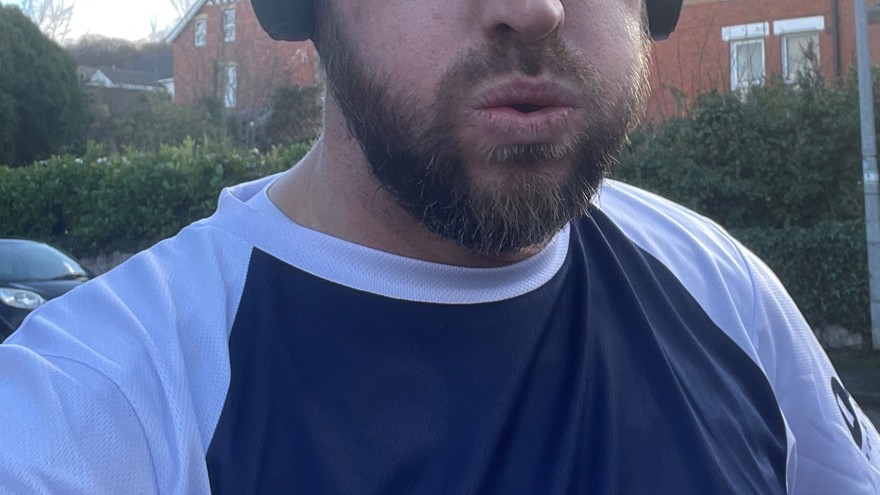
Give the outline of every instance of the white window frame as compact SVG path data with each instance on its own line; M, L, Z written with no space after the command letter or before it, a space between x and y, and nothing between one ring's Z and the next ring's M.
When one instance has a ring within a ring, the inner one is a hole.
M300 63L305 64L309 63L309 53L304 49L300 48L296 50L295 54L298 58Z
M739 41L765 37L769 35L770 30L770 26L768 22L758 22L756 23L728 26L722 27L721 33L722 41L728 42L731 41Z
M194 47L205 47L207 38L207 17L200 17L195 20L194 25Z
M773 33L776 37L788 34L811 32L821 32L825 30L825 19L823 15L797 18L785 19L774 21L773 26Z
M765 44L763 38L754 38L750 39L744 39L730 42L730 70L731 90L738 91L754 86L762 85L766 77L766 65ZM740 46L754 43L759 43L761 48L760 50L761 62L761 74L755 81L740 81L737 69L737 51Z
M224 42L228 43L235 41L236 31L236 16L235 7L223 9L223 20Z
M223 98L224 108L235 108L237 104L237 65L233 64L225 66L224 89L224 93Z
M727 26L722 27L721 32L722 41L730 43L730 86L733 91L741 90L757 84L763 84L766 74L766 59L764 39L770 34L770 22L757 22L755 23ZM757 81L749 83L740 83L737 72L736 55L736 51L742 44L761 42L761 68L762 72L761 76Z

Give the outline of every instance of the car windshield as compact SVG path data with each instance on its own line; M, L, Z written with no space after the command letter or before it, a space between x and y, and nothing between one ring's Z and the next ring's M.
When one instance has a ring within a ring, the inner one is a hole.
M17 241L0 242L0 280L9 281L25 281L46 280L83 277L87 275L83 267L73 259L61 252L47 245L35 242Z

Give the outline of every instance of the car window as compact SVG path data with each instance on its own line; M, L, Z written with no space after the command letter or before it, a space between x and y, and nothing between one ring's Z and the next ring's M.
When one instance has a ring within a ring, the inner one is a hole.
M52 279L86 274L82 266L67 255L47 245L36 243L17 243L0 244L0 280L11 281L27 281Z

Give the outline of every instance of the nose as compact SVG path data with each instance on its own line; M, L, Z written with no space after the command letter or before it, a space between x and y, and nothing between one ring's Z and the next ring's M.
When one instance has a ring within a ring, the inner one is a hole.
M534 42L543 40L560 29L564 21L565 13L561 0L487 0L484 15L484 25L488 35L492 37L515 36L526 42Z

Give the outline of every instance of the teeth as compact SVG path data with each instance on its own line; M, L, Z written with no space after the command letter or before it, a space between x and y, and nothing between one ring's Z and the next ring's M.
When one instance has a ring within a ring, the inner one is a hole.
M516 110L523 113L531 113L539 110L543 108L542 106L533 104L515 104L511 106Z

